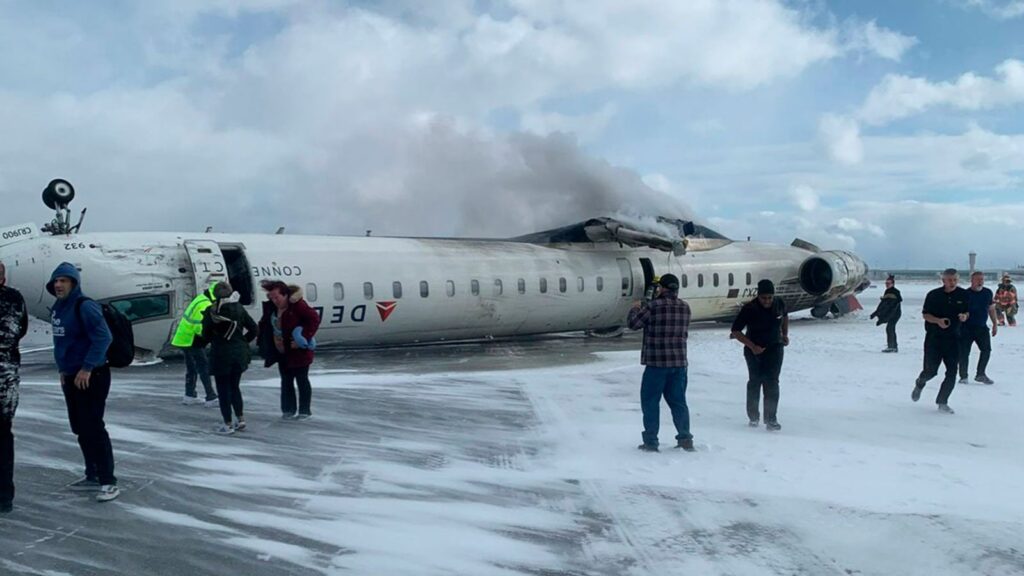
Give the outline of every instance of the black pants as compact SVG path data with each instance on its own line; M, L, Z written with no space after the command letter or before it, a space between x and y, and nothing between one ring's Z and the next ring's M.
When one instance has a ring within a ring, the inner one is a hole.
M290 368L279 362L279 371L281 379L281 408L282 414L291 415L296 413L296 398L295 387L298 386L298 413L307 415L311 414L311 386L308 375L309 366Z
M961 378L967 378L968 372L969 358L972 346L976 343L980 352L976 373L976 377L986 375L986 370L991 354L991 343L990 328L987 326L965 326L961 327L962 331L960 345L959 370L959 374Z
M936 399L936 404L946 404L955 386L960 353L960 343L958 338L954 336L939 337L929 333L925 339L923 369L917 380L917 386L923 388L927 381L937 375L939 366L944 363L946 369L945 376Z
M241 371L234 371L226 374L218 374L214 375L217 391L220 411L224 422L230 425L232 422L232 408L238 420L242 420L245 417L243 411L244 407L242 395L240 389Z
M13 419L0 415L0 503L8 503L13 502L15 491L15 487L13 482L14 462L14 438L12 430Z
M744 348L744 356L748 368L747 399L746 407L748 418L753 421L760 418L759 410L760 399L762 388L764 393L764 422L776 422L780 394L779 379L784 356L784 346L780 343L769 346L760 355L756 355L748 348Z
M890 349L898 349L898 346L896 330L896 324L898 323L898 319L892 320L886 323L887 347Z
M14 438L12 429L13 421L18 405L20 379L18 374L19 368L18 359L7 350L0 350L0 503L8 503L13 502L15 491L13 480L14 466Z
M62 390L65 398L71 430L76 434L85 462L85 475L89 478L98 480L102 486L116 484L114 473L114 461L111 442L104 423L105 404L110 389L111 375L108 367L99 367L92 371L88 387L84 390L78 389L74 384L75 375L62 375Z
M197 379L201 381L205 392L205 399L209 401L214 399L214 389L211 385L210 378L209 365L207 353L205 348L195 347L184 348L183 352L186 364L186 380L185 395L193 398L197 397Z

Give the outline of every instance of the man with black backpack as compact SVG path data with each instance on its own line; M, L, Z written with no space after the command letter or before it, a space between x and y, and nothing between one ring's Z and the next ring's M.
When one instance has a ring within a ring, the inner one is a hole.
M67 407L71 430L77 435L85 463L85 476L69 486L74 490L97 491L96 501L105 502L118 498L119 492L114 472L114 461L110 439L103 420L107 395L110 389L111 377L107 354L114 339L101 305L82 294L80 274L73 264L64 262L55 269L45 289L57 298L52 309L52 328L55 358Z

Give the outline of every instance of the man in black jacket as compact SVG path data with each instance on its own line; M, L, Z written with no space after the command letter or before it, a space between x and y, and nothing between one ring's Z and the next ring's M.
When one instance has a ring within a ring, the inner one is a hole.
M948 399L955 387L960 353L960 339L961 325L968 319L968 292L958 286L958 271L950 267L942 273L942 286L927 293L922 312L925 323L926 335L924 346L924 367L916 381L912 394L912 401L918 401L925 384L937 374L940 364L945 364L946 374L936 398L936 402L939 411L948 414L955 413L948 405Z
M13 420L19 400L19 374L20 362L19 341L27 334L28 322L27 311L23 297L18 291L6 286L6 268L0 261L0 514L12 511L15 489L13 481L14 461L14 438L12 430Z
M777 419L777 412L780 394L779 380L784 356L784 347L789 345L788 331L789 327L787 310L783 299L775 297L775 287L771 280L763 279L757 284L758 296L743 306L732 325L730 338L735 339L744 345L744 356L748 369L747 396L746 408L750 427L758 427L760 418L759 407L762 388L764 395L764 421L768 431L777 431L782 428Z
M882 352L887 353L898 353L898 345L896 331L896 325L901 317L901 305L902 299L900 291L894 286L895 280L894 275L889 275L885 282L886 288L875 311L870 315L872 319L877 318L877 325L886 324L887 346Z

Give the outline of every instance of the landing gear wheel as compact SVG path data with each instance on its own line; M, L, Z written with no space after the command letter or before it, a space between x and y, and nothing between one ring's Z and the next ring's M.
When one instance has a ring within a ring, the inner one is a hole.
M47 185L42 194L42 198L47 207L51 209L56 209L60 206L67 206L74 198L75 194L73 186L67 181L62 179L54 179Z

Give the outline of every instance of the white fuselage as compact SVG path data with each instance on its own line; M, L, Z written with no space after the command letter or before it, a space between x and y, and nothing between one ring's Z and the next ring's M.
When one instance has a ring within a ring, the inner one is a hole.
M0 257L7 265L9 284L22 291L32 315L48 321L53 298L44 287L55 267L66 260L81 269L83 292L95 299L110 302L133 318L137 347L159 354L166 352L178 320L192 297L212 281L230 279L255 319L259 317L264 296L258 282L277 279L303 287L307 301L322 314L322 325L317 337L320 345L367 346L475 339L582 330L601 330L623 326L631 304L641 297L651 275L675 274L685 281L680 295L690 303L694 321L728 319L754 294L757 280L771 278L792 309L808 308L823 299L800 291L796 276L801 264L811 253L803 249L737 241L679 256L651 249L627 248L611 243L533 244L513 241L276 235L154 233L94 233L65 236L33 236L0 245ZM646 276L642 259L650 261Z

